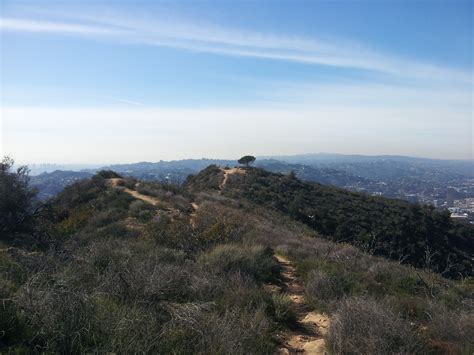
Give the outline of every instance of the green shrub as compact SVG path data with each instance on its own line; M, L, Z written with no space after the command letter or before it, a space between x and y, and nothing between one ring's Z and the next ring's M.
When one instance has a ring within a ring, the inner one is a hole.
M269 296L250 276L240 273L234 273L225 275L208 273L203 275L202 281L208 281L212 282L206 288L207 294L204 298L202 294L200 298L210 301L216 302L217 309L222 313L231 308L240 309L246 311L254 311L262 308L271 303Z
M105 179L117 178L121 178L121 176L117 173L111 170L102 170L98 172L97 171L96 176L97 176L101 177Z
M88 226L87 226L89 230L95 230L102 227L106 227L113 223L121 220L126 217L126 211L119 209L107 209L107 210L96 213L90 218L88 222Z
M293 303L290 297L286 294L272 294L271 298L270 309L270 313L276 322L280 323L283 325L292 327L296 325L297 321L297 316L295 311L293 307Z
M130 217L137 218L140 222L145 223L151 220L155 214L154 208L153 206L149 204L144 202L145 201L136 200L131 203L129 207L129 215Z
M256 245L247 245L227 244L217 246L213 249L201 255L198 260L201 265L214 272L222 272L226 273L235 272L240 272L248 275L261 282L275 281L278 275L279 267L277 262L274 257L271 249Z
M1 300L0 309L0 352L3 352L3 350L15 345L16 346L21 343L25 335L24 332L24 327L18 314L16 305L13 299L15 291L17 287L9 281L0 277L0 302Z
M385 299L387 303L394 312L400 315L400 316L409 320L420 322L426 322L428 313L429 303L426 297L413 296L407 295L387 294L384 299Z
M0 279L11 281L13 284L17 285L22 283L26 280L27 276L27 271L20 263L15 261L13 258L8 255L7 251L0 251Z
M94 233L95 237L102 238L109 237L122 238L135 237L137 233L136 231L127 228L123 222L114 222L116 223L111 223L99 229Z
M190 223L186 220L172 220L166 216L160 216L159 219L155 219L147 223L145 230L146 237L158 244L165 247L179 249L188 252L192 251L197 248L198 244Z
M90 335L93 331L93 316L95 312L93 304L88 300L88 296L83 292L69 288L63 284L52 284L46 280L32 279L18 296L17 305L22 311L22 320L29 335L29 346L41 352L52 353L76 353L92 351L94 340Z
M120 302L113 298L105 295L97 295L93 301L95 306L96 311L94 319L96 330L96 340L95 351L111 353L159 353L161 348L160 340L158 336L165 321L169 321L169 316L165 310L159 306L151 308L144 307L137 304L131 304Z
M247 220L240 212L226 208L221 208L218 206L207 204L203 204L199 209L194 219L194 230L199 244L203 246L210 246L219 243L232 243L241 242L245 234L249 229Z
M263 310L248 312L237 309L230 309L222 314L217 313L207 304L185 304L175 306L172 312L172 320L166 324L162 333L163 353L189 354L269 354L274 352L275 348L271 331L271 322L267 319Z
M350 290L350 286L341 274L330 275L322 270L312 270L308 275L305 284L305 292L306 298L311 305L320 310L326 311L332 308L338 300L349 294Z

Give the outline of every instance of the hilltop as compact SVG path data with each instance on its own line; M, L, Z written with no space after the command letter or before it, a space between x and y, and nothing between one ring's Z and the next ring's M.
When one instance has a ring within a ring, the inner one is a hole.
M233 174L222 189L224 195L233 198L244 199L282 213L309 226L326 238L335 241L350 243L367 252L392 258L417 267L427 267L448 276L472 275L472 258L474 254L474 228L456 223L451 220L448 213L437 212L433 207L416 205L404 201L370 196L364 194L351 192L335 187L305 183L296 178L294 174L285 175L272 173L258 168L244 169L245 173ZM194 191L216 190L225 171L215 166L210 166L195 176L188 179L187 186Z
M324 353L325 348L335 354L358 353L470 353L474 348L473 282L469 276L456 281L433 272L433 264L443 261L432 256L431 263L416 268L382 257L391 248L400 247L401 243L392 240L394 234L414 243L422 230L411 236L396 229L370 243L363 238L369 231L383 233L377 226L400 215L404 223L396 220L384 228L402 228L408 217L412 228L420 223L449 232L458 227L445 221L441 215L401 202L355 194L332 187L303 183L292 175L275 174L259 169L209 167L181 185L143 181L105 170L69 186L41 207L30 204L27 179L3 166L0 183L6 201L17 201L23 195L25 204L1 204L2 211L8 207L12 218L2 218L0 253L0 296L3 301L0 320L0 352L39 352L82 353L86 352L209 353L259 354L266 353ZM434 254L438 245L451 248L454 260L462 266L471 244L461 251L447 241L432 245ZM342 230L336 226L343 217L352 219ZM337 242L342 233L354 234L353 239ZM431 243L431 239L422 239L422 249ZM429 224L440 219L449 225ZM401 260L416 265L417 258ZM464 238L467 230L452 238ZM454 276L448 267L445 276ZM365 230L356 233L365 222Z

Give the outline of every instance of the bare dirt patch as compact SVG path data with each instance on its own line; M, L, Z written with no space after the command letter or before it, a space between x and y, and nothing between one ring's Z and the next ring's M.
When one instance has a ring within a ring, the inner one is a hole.
M225 168L221 169L224 175L223 181L220 183L219 188L221 191L224 188L228 181L229 176L235 174L245 174L246 172L247 171L243 169L238 167L233 167L235 168Z

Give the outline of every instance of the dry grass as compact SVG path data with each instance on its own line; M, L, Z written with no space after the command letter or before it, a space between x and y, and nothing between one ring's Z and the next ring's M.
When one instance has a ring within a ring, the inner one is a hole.
M360 298L352 298L342 302L341 306L333 316L331 322L327 338L327 343L333 354L399 354L416 353L423 348L423 343L418 337L415 331L409 324L398 317L383 305L374 301Z

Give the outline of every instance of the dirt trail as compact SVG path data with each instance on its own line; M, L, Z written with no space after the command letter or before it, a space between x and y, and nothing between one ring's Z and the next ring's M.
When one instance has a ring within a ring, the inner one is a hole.
M191 205L191 206L193 210L190 215L190 223L192 227L192 228L196 228L196 223L195 219L196 217L196 213L199 208L199 206L196 202L192 202Z
M219 188L221 191L224 188L227 182L230 175L237 174L244 174L247 172L243 169L238 167L233 167L235 168L224 168L220 170L224 173L224 178L222 182L220 183Z
M137 199L144 201L155 206L159 204L160 202L157 198L145 195L138 192L139 191L132 190L126 187L123 187L123 191ZM119 182L123 181L124 180L120 178L112 178L107 180L109 181L108 182L111 187L115 187L119 186Z
M292 300L294 309L297 315L298 323L297 328L282 335L284 340L282 345L278 351L279 354L294 354L298 353L315 354L326 354L324 336L327 332L329 324L329 318L325 315L311 312L304 299L304 291L302 286L296 275L296 270L289 260L282 256L275 255L282 269L282 274L284 285L284 290Z
M113 188L122 187L122 191L128 194L137 199L141 200L154 206L158 206L161 202L158 198L142 194L137 191L128 188L120 185L123 180L122 178L111 178L107 180L107 185ZM192 211L190 217L190 222L193 227L195 227L195 220L197 209L198 211L199 205L195 202L191 202ZM169 213L180 213L179 209L168 208L163 209ZM133 227L133 222L128 223Z

